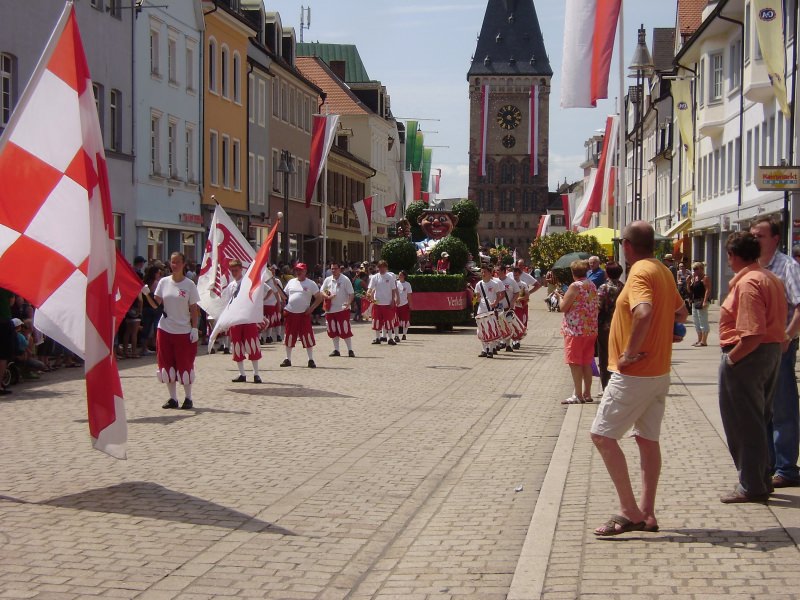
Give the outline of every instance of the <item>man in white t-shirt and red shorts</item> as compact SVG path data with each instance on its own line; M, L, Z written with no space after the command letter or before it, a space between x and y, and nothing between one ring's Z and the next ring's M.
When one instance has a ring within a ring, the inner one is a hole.
M334 349L329 356L333 357L340 356L340 339L344 339L347 347L349 357L356 357L352 348L352 332L350 322L350 307L354 298L354 288L348 277L342 274L340 264L333 260L331 267L332 274L325 279L321 288L321 292L324 298L323 305L325 312L328 336L333 340Z
M259 361L262 356L259 341L259 323L249 323L231 326L228 333L234 361L239 371L239 376L233 379L234 384L246 382L244 363L245 357L251 361L253 369L253 382L258 384L262 383L259 373ZM226 289L226 296L230 299L237 295L243 275L243 269L242 264L238 259L230 260L229 269L233 280Z
M313 356L313 349L315 342L311 319L311 315L314 309L322 302L323 298L316 283L306 277L307 273L307 267L305 263L297 262L294 268L295 277L285 284L284 293L287 299L284 309L285 332L284 341L286 358L279 366L284 367L290 367L292 351L297 341L301 342L308 355L308 368L316 368Z
M398 294L396 284L396 277L388 271L388 263L382 259L378 263L378 271L370 279L368 287L368 296L373 303L372 312L372 326L376 336L372 344L380 344L382 337L387 337L389 345L397 345L392 336L393 331L398 325L396 309L398 302Z

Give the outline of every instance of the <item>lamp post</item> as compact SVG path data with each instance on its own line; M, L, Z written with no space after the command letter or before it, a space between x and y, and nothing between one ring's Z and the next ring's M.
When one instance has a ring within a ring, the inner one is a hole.
M283 174L283 189L284 201L283 230L282 237L283 245L282 257L285 264L290 264L289 217L289 176L295 172L292 154L287 150L282 150L280 162L277 171Z
M642 215L643 155L644 103L644 88L647 78L653 74L654 65L646 43L646 31L642 23L638 31L638 41L630 64L628 68L630 72L629 77L636 79L635 94L634 142L633 155L632 202L632 220L641 219Z

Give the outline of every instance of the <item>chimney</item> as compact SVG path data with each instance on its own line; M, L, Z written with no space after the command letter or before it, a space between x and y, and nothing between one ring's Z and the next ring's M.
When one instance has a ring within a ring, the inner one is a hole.
M346 61L342 60L331 60L329 65L332 72L343 82L345 82Z

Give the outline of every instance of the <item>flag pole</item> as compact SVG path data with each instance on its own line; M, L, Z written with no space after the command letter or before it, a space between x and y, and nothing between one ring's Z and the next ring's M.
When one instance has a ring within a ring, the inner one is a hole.
M325 273L327 260L327 232L328 210L328 180L327 157L324 167L323 199L322 230L322 240L323 244L322 251L322 267L323 273Z
M618 23L618 44L619 82L618 105L619 120L618 133L618 166L617 170L618 182L616 189L615 216L615 230L621 238L623 228L626 224L627 206L626 171L627 153L626 144L627 118L624 110L625 87L624 89L625 75L624 34L624 0L620 4ZM618 261L623 268L623 275L625 272L625 259L624 254L621 250L621 242L618 242L617 248L619 252Z

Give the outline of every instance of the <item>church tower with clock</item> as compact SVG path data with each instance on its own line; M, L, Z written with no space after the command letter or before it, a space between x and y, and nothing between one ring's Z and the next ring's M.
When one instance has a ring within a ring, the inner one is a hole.
M481 245L501 244L517 252L519 257L527 258L530 243L535 236L540 216L546 212L548 197L549 95L552 74L533 0L489 0L476 49L468 74L470 106L470 160L468 198L481 208L479 235Z

